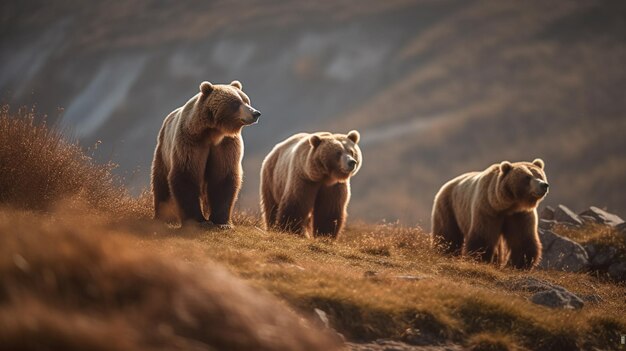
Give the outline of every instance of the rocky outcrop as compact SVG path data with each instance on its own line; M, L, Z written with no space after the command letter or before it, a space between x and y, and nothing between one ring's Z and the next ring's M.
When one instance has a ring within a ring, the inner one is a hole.
M621 254L617 247L601 242L596 242L582 246L578 243L555 233L555 228L562 226L573 228L580 227L584 225L598 225L605 226L611 231L611 235L626 235L626 222L619 216L597 207L593 206L577 214L564 205L558 205L555 210L548 206L541 210L538 226L538 231L543 247L542 253L543 257L539 267L543 269L552 269L575 272L590 270L616 281L626 281L626 258L623 252ZM551 298L557 298L552 293Z
M567 224L577 226L582 226L583 222L578 215L567 207L563 205L558 205L554 213L554 220L562 224Z
M542 259L538 268L559 270L571 272L578 272L586 270L589 265L589 259L587 253L583 247L574 241L559 235L549 230L539 229L539 236L543 246L542 253Z
M613 214L592 205L590 208L580 213L579 216L589 218L595 222L595 223L607 225L614 227L624 223L624 220L617 215Z

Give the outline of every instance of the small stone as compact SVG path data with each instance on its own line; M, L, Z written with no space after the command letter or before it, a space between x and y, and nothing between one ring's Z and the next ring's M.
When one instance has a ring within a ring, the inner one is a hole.
M594 219L596 223L602 224L609 225L614 227L623 223L625 221L617 215L606 211L592 205L590 208L580 213L580 216L586 216L590 217Z
M582 226L583 223L576 213L575 213L564 205L559 205L556 209L554 214L554 218L557 222L562 223L570 224L578 226Z
M555 290L548 290L539 292L534 294L530 299L533 303L553 308L575 309L579 309L584 306L584 302L577 296L573 294L566 290L565 291Z
M549 220L554 220L554 217L555 211L551 206L547 206L543 208L540 213L539 216L540 219Z
M626 281L626 262L617 262L609 266L608 271L609 276L614 280L619 282L623 282Z
M421 280L425 278L424 276L410 275L397 275L393 277L401 280L416 281Z
M315 308L314 311L319 320L325 328L330 328L330 323L327 315L325 311L321 310L322 309Z

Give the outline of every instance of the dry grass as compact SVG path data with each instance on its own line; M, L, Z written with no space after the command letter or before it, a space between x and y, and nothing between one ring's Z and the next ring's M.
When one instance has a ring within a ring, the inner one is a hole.
M123 230L112 229L117 226L108 216L84 216L84 211L68 210L49 216L4 209L0 214L0 342L3 349L18 350L297 350L336 349L331 337L313 327L267 293L246 285L209 260L185 263L176 257L141 248L140 241L122 235L133 231L130 227L122 225ZM142 223L149 228L151 223Z
M99 165L86 155L77 143L68 142L61 132L54 128L50 128L44 123L36 123L36 116L33 110L22 109L11 115L9 106L5 105L0 112L0 203L20 208L39 210L48 210L62 199L72 198L74 201L85 202L91 207L120 215L128 215L134 217L146 217L150 215L147 194L138 199L131 199L119 181L111 172L115 166L114 164Z
M312 240L261 230L258 215L240 213L235 218L236 228L229 231L209 231L198 228L176 228L144 218L136 214L149 212L150 205L123 195L110 197L119 203L135 205L112 208L89 194L121 194L107 173L80 154L80 150L60 140L60 136L28 123L36 137L23 139L42 153L41 145L57 145L56 150L72 152L59 160L31 154L23 165L3 155L21 170L37 164L48 171L29 175L28 183L39 187L47 200L45 208L56 205L56 210L33 212L23 207L43 208L22 199L35 198L24 181L14 176L4 178L1 189L21 188L23 193L10 190L9 204L23 209L0 209L0 280L0 307L8 318L1 319L0 336L5 343L23 335L34 342L53 343L56 335L66 336L65 342L87 339L96 350L120 332L119 349L124 349L126 341L155 348L186 348L193 340L204 342L198 331L214 322L211 310L202 301L232 302L242 308L258 298L249 294L238 298L239 283L233 282L233 291L219 290L210 267L218 262L253 286L271 292L305 315L317 308L326 311L333 327L353 341L389 338L417 344L455 343L478 350L526 349L543 350L590 348L617 349L620 335L626 332L626 288L585 274L544 271L525 272L442 256L430 248L428 237L421 229L389 224L372 225L352 221L338 241ZM597 295L602 302L588 303L580 310L555 310L535 305L527 300L531 292L516 290L510 282L531 276L559 284L579 295ZM13 126L11 132L26 136L29 130L3 114L2 126ZM59 181L47 180L49 173L71 179L78 185L68 189ZM63 196L77 196L76 187L85 189L68 206L60 205ZM154 322L163 321L169 326L164 338ZM245 336L252 332L245 324L235 324ZM43 335L32 330L33 323L45 326ZM267 310L262 306L253 315L263 319ZM233 339L218 334L210 336L220 340ZM178 296L182 299L183 309L192 315L181 313ZM5 133L0 149L9 150L6 144ZM33 316L53 316L47 319L27 317Z

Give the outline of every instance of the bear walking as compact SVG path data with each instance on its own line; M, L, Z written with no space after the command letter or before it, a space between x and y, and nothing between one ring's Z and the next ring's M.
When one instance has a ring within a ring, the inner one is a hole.
M360 136L357 131L351 131L346 135L323 132L310 134L306 133L297 134L276 145L262 163L260 195L264 221L268 229L273 228L304 235L336 237L344 225L347 215L346 209L350 198L350 178L358 172L362 163L362 156L358 143Z
M205 81L200 84L200 92L193 97L183 106L170 113L165 119L159 133L152 166L151 186L154 198L154 218L165 219L169 204L173 204L182 225L187 221L205 222L202 206L209 212L209 221L221 227L229 227L233 207L239 192L242 180L242 169L241 165L244 147L240 132L243 127L257 122L261 113L251 106L249 98L242 90L240 81L234 81L227 85L212 84Z
M548 191L548 185L544 169L544 162L540 159L536 159L532 162L523 162L511 163L507 161L493 165L481 172L470 172L453 179L445 184L435 196L432 214L432 232L435 243L444 247L445 251L453 254L474 255L486 262L492 262L497 255L501 263L505 264L509 257L514 267L527 269L536 266L541 258L541 245L537 231L537 205L544 198Z

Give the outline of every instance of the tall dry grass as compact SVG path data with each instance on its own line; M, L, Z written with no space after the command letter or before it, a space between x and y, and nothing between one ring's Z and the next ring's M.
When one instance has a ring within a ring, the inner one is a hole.
M61 130L48 126L45 122L37 122L35 110L22 108L13 114L7 104L0 110L0 203L19 208L35 210L48 210L62 199L72 198L76 201L86 202L90 207L119 215L126 215L138 217L146 217L150 215L150 207L147 194L142 195L139 199L132 198L121 184L120 179L113 175L114 164L98 164L90 157L86 155L77 143L67 141Z

